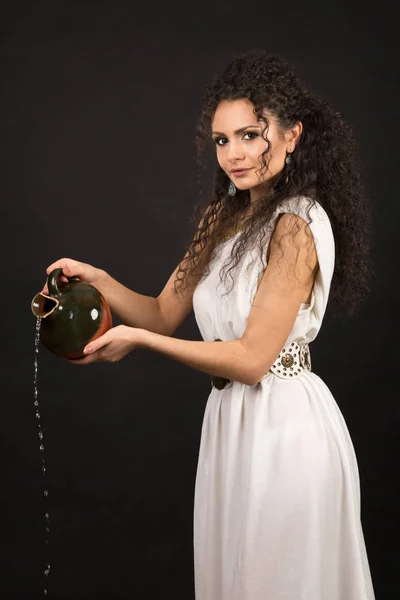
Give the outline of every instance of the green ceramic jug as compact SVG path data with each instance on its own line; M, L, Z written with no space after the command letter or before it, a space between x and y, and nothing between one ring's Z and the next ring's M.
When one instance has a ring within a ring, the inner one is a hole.
M34 315L41 318L40 335L40 341L47 349L59 356L71 359L76 359L84 356L83 349L90 342L101 336L112 327L112 318L110 308L102 294L91 284L80 281L78 277L68 277L68 282L58 281L62 273L62 268L56 268L48 275L47 284L49 295L41 293L35 295L31 304L31 309Z

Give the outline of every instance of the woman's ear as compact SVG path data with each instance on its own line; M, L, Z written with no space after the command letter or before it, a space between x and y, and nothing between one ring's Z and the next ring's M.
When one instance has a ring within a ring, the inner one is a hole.
M297 122L295 126L289 130L291 133L291 139L295 147L298 142L300 138L303 128L301 121Z

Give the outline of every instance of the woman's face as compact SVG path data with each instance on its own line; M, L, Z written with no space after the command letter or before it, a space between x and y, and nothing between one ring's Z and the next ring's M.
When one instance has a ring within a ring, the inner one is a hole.
M269 169L262 168L261 156L267 147L267 143L261 134L266 124L262 121L258 121L253 111L254 106L247 98L230 101L221 101L217 108L211 125L212 131L212 137L216 145L217 159L221 167L239 190L250 189L252 201L257 195L257 186L274 176L284 168L287 152L293 152L297 140L301 132L301 123L297 124L292 130L282 131L276 119L267 111L263 111L269 122L269 127L266 133L271 147L265 158Z

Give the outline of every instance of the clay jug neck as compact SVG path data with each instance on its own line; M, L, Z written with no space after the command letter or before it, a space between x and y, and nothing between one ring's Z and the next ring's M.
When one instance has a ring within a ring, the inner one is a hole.
M53 313L55 309L59 306L61 298L65 291L63 288L65 284L61 283L61 290L59 287L59 278L63 272L61 268L56 268L48 275L47 282L47 286L49 291L49 295L44 294L41 292L35 295L32 301L31 306L32 313L37 317L44 318ZM68 281L79 281L79 277L67 277Z
M31 309L33 314L37 317L44 318L52 314L59 304L58 298L60 298L62 293L59 289L57 280L62 273L62 268L52 270L47 279L47 284L49 292L49 295L39 293L35 295L31 303Z
M37 293L34 297L31 304L31 308L32 312L35 316L40 318L44 318L52 314L59 304L59 301L55 298L46 295L41 293Z

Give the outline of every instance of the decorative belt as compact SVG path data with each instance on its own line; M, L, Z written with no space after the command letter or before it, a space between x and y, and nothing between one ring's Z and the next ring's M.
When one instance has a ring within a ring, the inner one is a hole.
M300 376L305 371L311 371L311 359L309 345L308 343L300 345L296 342L292 342L290 345L283 348L273 364L270 368L266 375L272 373L277 376L284 379L292 379ZM221 377L211 376L211 381L213 386L220 390L224 388L229 384L234 384L231 380ZM223 341L218 338L213 341Z

